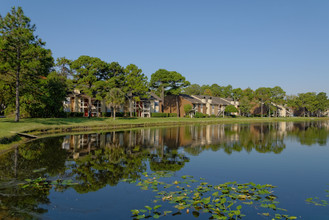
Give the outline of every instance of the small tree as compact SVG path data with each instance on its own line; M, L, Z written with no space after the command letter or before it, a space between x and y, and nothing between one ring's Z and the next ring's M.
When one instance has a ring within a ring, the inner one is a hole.
M262 87L258 88L255 92L255 97L259 102L261 106L261 117L263 117L263 105L265 104L269 104L270 102L270 98L271 94L270 90L272 89L265 87Z
M187 115L191 112L192 108L193 107L189 104L185 104L184 107L185 114Z
M237 108L236 107L232 105L228 105L225 109L225 113L226 112L230 114L233 113L238 112Z
M125 96L124 92L120 91L122 90L118 88L114 88L110 90L110 91L106 97L106 103L110 104L113 109L113 113L114 119L115 121L116 110L120 108L125 102Z
M252 106L250 101L247 96L243 96L245 97L241 98L239 105L240 110L242 114L243 115L245 116L250 114L250 113Z
M318 93L316 97L317 101L316 109L317 111L317 117L322 116L323 112L324 112L328 109L329 105L328 98L326 94L327 93L321 92L319 93Z

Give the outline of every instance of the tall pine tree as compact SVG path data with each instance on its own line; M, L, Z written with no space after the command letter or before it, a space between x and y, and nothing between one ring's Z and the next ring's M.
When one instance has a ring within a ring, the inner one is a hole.
M35 25L32 25L30 18L26 17L21 7L16 8L14 6L10 12L4 17L0 16L0 70L1 80L11 87L12 90L15 91L15 121L18 122L20 118L20 93L22 89L33 89L34 82L40 79L40 76L48 74L49 70L53 64L53 59L50 51L43 48L45 43L34 34L36 29Z

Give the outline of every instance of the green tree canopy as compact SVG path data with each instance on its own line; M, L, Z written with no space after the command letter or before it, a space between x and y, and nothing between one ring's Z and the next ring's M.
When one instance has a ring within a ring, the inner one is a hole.
M224 87L226 86L223 87L223 92L222 97L227 98L232 97L233 89L231 85L227 85L229 86Z
M184 88L190 85L190 83L179 73L175 71L169 71L164 69L160 69L151 75L150 87L155 90L159 93L161 94L162 104L163 106L164 100L164 96L165 94L169 94L177 96L182 93L183 88ZM179 117L179 113L178 100L176 97L177 109L177 117ZM163 108L162 106L162 110L163 112Z
M247 96L243 96L240 100L239 105L240 110L242 115L247 116L249 115L252 107L252 105L250 101Z
M234 100L235 101L240 100L240 98L241 98L243 94L243 90L241 88L237 88L232 90L232 95L231 96Z
M208 85L202 85L201 88L201 95L206 95L205 92L207 91L211 91L211 87Z
M308 116L310 116L310 114L315 112L316 111L316 107L318 103L317 97L315 92L308 92L306 93L302 93L298 94L296 101L297 106L303 109L303 113L305 117L307 113Z
M231 105L228 105L227 107L226 105L225 112L229 113L233 113L238 112L238 110L235 106Z
M184 88L184 93L188 95L200 95L201 93L201 89L200 85L196 84L192 84L188 86L189 87Z
M147 77L143 74L141 69L139 69L136 65L132 64L130 64L124 69L125 77L125 84L123 88L123 90L126 94L128 96L129 102L130 117L132 117L132 99L135 99L135 101L139 101L142 98L147 96L148 88L148 84Z
M193 106L189 104L185 104L184 107L184 111L187 116L191 111L193 107L191 107Z
M271 89L271 95L272 101L278 104L284 104L286 93L280 86L276 86Z
M102 80L107 77L109 72L109 68L108 64L100 59L95 57L91 57L83 55L84 56L80 56L77 60L75 60L71 63L71 67L74 71L74 72L73 76L78 89L82 91L86 94L91 97L94 97L94 95L97 89L95 86L95 82Z
M118 88L112 88L109 92L107 96L106 97L106 102L112 106L113 108L113 115L115 121L116 111L116 110L120 108L125 102L125 95L123 91L122 93L122 90Z
M121 66L118 62L112 62L108 64L108 66L109 70L104 79L107 81L111 89L112 88L120 88L124 87L125 77L125 68Z
M255 93L252 89L248 87L249 88L247 88L242 91L242 96L244 96L248 98L249 100L250 101L254 99Z
M223 92L223 87L222 87L217 84L212 84L210 87L210 88L212 92L213 96L220 97L222 96Z
M212 96L213 96L211 89L205 89L203 93L203 95Z
M66 78L67 78L72 75L72 71L70 66L72 62L72 61L64 57L61 57L56 59L56 64L55 64L58 74Z
M40 79L40 76L45 76L49 73L50 69L53 65L53 59L51 55L51 51L43 48L45 44L41 39L37 37L34 33L36 29L35 25L32 25L30 18L26 17L21 7L16 8L14 6L11 11L4 17L0 16L0 75L2 75L1 80L4 80L6 84L10 86L11 95L10 93L11 100L9 104L16 106L15 115L15 121L18 122L20 118L20 98L21 94L30 94L30 92L36 89L37 83Z
M319 113L318 116L322 116L322 113L326 111L329 107L329 101L326 93L325 92L322 92L318 93L316 97L317 101L316 108Z
M271 100L270 101L271 95L271 93L270 88L265 87L261 87L257 89L256 88L255 94L255 98L260 102L261 108L261 115L263 118L263 105L265 104L269 104Z
M21 99L23 112L24 112L30 117L58 117L62 116L63 110L63 101L66 99L68 88L67 89L66 79L64 76L60 75L56 72L51 72L46 78L41 80L38 84L38 89L31 92L23 95Z

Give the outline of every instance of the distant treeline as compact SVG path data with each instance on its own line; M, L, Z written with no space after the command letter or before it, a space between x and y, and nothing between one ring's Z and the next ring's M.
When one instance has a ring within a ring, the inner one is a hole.
M296 95L286 95L286 93L279 85L272 88L268 87L261 87L255 90L248 88L244 89L238 88L234 88L230 85L226 86L221 86L217 84L205 85L192 84L184 89L184 93L190 95L204 95L227 98L231 98L239 102L239 107L241 114L245 116L252 115L257 115L266 114L267 116L276 115L278 107L285 107L293 116L323 116L329 107L329 101L326 93L322 92L318 93L318 94L314 92L300 93Z

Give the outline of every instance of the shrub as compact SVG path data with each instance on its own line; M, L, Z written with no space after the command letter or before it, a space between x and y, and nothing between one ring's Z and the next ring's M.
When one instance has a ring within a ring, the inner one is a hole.
M232 105L228 105L225 109L225 113L226 112L230 114L231 113L238 112L237 108L236 107Z
M168 117L177 117L177 113L168 113Z
M151 113L151 117L168 117L168 113L162 113L156 112L158 113Z
M111 117L111 112L102 112L101 115L103 117Z
M192 106L189 104L185 104L184 107L184 111L186 115L188 115L192 109Z
M73 114L72 118L73 117L83 117L84 115L84 113L82 112L72 112Z
M125 113L123 112L116 112L116 117L123 117Z
M198 112L195 113L195 118L204 118L208 117L208 115Z
M21 140L20 136L19 135L15 135L11 137L6 137L0 138L0 144L9 144L13 142Z

